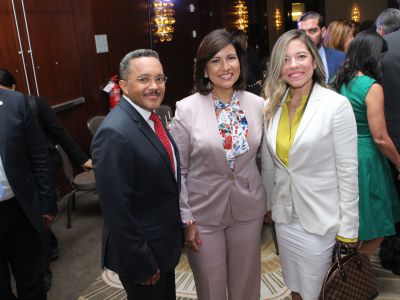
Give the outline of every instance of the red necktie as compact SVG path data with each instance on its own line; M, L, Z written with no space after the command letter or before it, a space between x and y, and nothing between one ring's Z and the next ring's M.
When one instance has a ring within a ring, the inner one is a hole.
M172 149L169 138L168 137L162 124L161 121L157 115L153 112L152 111L149 119L153 121L154 122L154 126L155 132L158 138L161 142L165 148L169 156L171 162L172 170L175 171L174 165L174 161Z

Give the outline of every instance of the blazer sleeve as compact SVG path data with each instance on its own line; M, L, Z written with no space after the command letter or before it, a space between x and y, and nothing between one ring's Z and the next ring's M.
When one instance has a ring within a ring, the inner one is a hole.
M264 187L266 193L267 211L271 211L272 207L272 196L275 183L275 166L269 149L267 143L266 135L264 132L261 147L261 174Z
M107 127L99 130L94 139L91 147L94 165L94 169L103 217L106 226L110 234L109 237L115 245L119 255L126 268L136 282L141 282L147 279L156 273L158 265L154 256L134 215L136 199L135 184L135 177L137 173L135 169L135 157L130 145L127 137L113 128Z
M38 108L38 113L41 125L45 133L50 139L51 141L60 145L66 152L71 159L78 165L82 165L89 159L87 155L83 152L78 144L64 128L56 116L54 112L45 99L41 97L34 97Z
M339 226L338 236L352 239L358 237L358 165L357 142L357 131L355 117L351 106L347 99L343 98L341 104L334 113L333 118L333 140L334 152L338 177L339 191L339 200L341 219Z
M189 161L191 145L190 142L190 129L186 118L184 117L188 118L188 113L185 114L184 109L181 102L177 102L175 115L173 120L170 132L174 139L179 151L181 170L181 179L180 204L180 209L182 222L187 222L193 219L193 215L190 206L188 197L187 182L187 176L189 168Z
M57 199L55 189L54 179L50 170L50 160L47 149L45 147L40 128L33 114L29 108L27 98L23 103L24 105L25 117L24 124L25 136L27 140L27 148L32 171L34 175L38 189L41 209L42 214L56 215L57 211Z

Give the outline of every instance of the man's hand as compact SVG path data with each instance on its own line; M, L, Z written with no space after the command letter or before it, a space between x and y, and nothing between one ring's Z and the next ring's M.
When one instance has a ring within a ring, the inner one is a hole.
M148 279L146 281L142 282L141 281L141 285L155 285L160 278L160 273L159 268L156 273Z
M45 214L43 215L42 215L44 226L44 228L46 231L49 230L50 227L55 217L56 216Z

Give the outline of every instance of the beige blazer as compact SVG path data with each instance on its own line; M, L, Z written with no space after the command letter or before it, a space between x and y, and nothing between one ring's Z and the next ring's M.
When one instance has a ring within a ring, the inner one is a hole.
M219 132L213 103L210 96L205 96L197 93L177 102L175 116L172 124L171 133L179 149L181 162L181 175L182 181L180 197L180 208L182 221L187 221L193 218L201 225L219 225L228 202L230 201L233 216L235 220L244 221L253 219L266 214L266 198L259 171L256 165L256 156L261 144L263 132L263 108L264 102L262 98L247 92L239 92L238 96L241 108L245 111L249 131L248 135L249 151L235 159L235 169L234 173L228 166L221 138Z
M265 129L265 137L262 149L262 171L264 184L268 193L268 209L272 211L272 218L276 223L289 224L292 218L293 207L301 224L306 231L319 235L324 235L329 232L348 238L356 238L358 234L358 174L356 122L352 108L348 100L335 92L315 84L289 153L289 164L288 168L282 163L276 154L277 131L285 97L283 98L280 106Z

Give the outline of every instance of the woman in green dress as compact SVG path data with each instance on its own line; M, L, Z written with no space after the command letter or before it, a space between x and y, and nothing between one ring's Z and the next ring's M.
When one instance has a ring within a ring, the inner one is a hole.
M376 251L384 237L395 234L394 223L400 220L400 204L387 159L395 164L400 173L400 156L387 132L384 110L384 96L381 84L382 74L381 60L383 52L387 50L387 45L385 40L375 32L365 31L358 34L351 43L344 62L337 75L335 87L341 94L347 97L353 108L356 119L358 135L359 191L359 238L362 242L360 250L370 255Z

